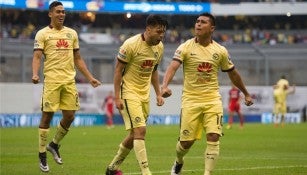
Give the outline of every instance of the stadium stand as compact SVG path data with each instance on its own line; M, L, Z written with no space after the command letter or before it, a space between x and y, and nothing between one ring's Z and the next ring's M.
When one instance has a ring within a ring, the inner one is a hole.
M217 16L217 30L214 38L228 48L233 60L243 76L246 80L246 85L272 85L277 78L282 74L286 73L290 79L298 85L306 86L307 84L303 75L307 75L307 71L303 66L307 59L305 55L307 54L307 30L306 15L295 15L290 17L278 15L274 16L248 16L240 15L236 16ZM1 16L0 42L1 46L0 78L0 82L30 82L32 57L33 39L36 31L42 27L49 24L49 19L46 11L7 9L0 10ZM133 34L142 32L143 23L147 14L137 14L131 19L127 19L124 14L107 14L97 13L95 21L89 21L82 13L74 12L68 12L66 16L66 25L74 28L78 30L80 34L85 33L103 33L112 36L112 44L92 44L81 41L81 52L85 59L90 70L102 80L106 83L112 83L114 60L118 47L126 38ZM170 23L165 40L165 58L160 67L160 73L162 75L171 59L174 51L179 44L186 39L193 36L192 27L196 16L190 15L166 15ZM235 2L266 2L270 3L277 2L290 2L286 1L258 0L260 1L243 0ZM210 0L206 1L196 0L194 2L224 3L224 1ZM221 84L225 85L229 84L226 77L220 76ZM182 78L179 71L175 82L181 82ZM81 83L84 81L78 73L77 80ZM292 0L293 3L306 1L296 1Z

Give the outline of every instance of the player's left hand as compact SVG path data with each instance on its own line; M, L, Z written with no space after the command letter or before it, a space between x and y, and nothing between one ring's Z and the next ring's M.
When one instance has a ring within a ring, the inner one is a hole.
M251 97L252 96L247 95L249 96L245 96L245 104L246 106L250 106L253 105L253 101Z
M164 98L163 100L162 96L157 96L156 98L157 102L157 106L162 106L164 103Z

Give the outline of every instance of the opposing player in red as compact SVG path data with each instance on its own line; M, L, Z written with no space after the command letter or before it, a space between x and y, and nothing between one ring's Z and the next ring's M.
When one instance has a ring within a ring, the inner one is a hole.
M103 102L101 108L102 106L102 111L103 109L106 115L107 119L107 120L106 124L108 129L113 128L114 126L113 122L114 110L114 98L113 91L110 91L108 95L109 96L106 96Z
M227 129L232 129L233 119L235 112L237 113L239 118L240 124L240 128L243 128L244 118L240 108L240 100L241 98L240 91L236 86L232 84L232 88L229 91L229 102L228 109L229 113L228 118L228 122Z

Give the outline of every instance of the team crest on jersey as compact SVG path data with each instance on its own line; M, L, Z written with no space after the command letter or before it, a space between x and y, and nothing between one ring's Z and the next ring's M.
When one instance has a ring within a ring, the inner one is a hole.
M219 59L219 55L216 53L215 52L212 56L212 57L214 60L218 60Z
M155 58L157 59L159 55L159 53L157 52L155 52L154 55Z
M73 36L69 33L66 34L67 38L71 39L72 37Z
M141 122L141 118L140 117L136 117L135 119L135 123L140 123Z
M182 134L185 136L189 136L190 135L190 131L189 130L186 130L182 131Z
M63 39L61 39L57 41L56 46L56 47L61 48L68 48L69 46L68 42Z

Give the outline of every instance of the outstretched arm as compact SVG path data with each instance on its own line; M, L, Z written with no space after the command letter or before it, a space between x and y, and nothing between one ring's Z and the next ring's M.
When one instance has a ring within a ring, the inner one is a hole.
M240 89L240 91L244 94L245 98L245 104L248 106L252 105L253 103L252 99L244 84L240 75L236 69L231 70L233 71L228 72L228 75L230 79L235 86Z

